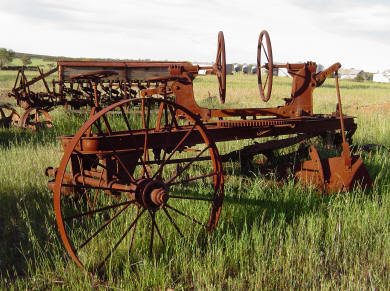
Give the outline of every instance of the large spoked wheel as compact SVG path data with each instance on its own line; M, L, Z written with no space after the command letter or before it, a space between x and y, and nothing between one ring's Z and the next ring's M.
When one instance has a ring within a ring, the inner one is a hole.
M37 130L46 128L50 128L54 125L52 125L52 120L50 114L46 110L39 108L32 107L28 109L27 109L22 116L19 121L19 126L23 128L27 128L33 130Z
M17 112L12 108L6 105L0 105L0 127L7 127L14 126L18 125L20 118Z
M209 136L205 127L196 116L183 107L163 99L145 98L122 100L98 112L89 119L73 137L64 137L63 142L65 150L59 168L55 170L56 174L54 185L54 205L57 224L65 248L74 261L81 267L94 274L100 274L112 266L126 268L126 262L138 262L143 260L146 254L154 254L163 252L163 246L179 245L178 236L194 237L201 231L212 231L218 222L223 200L223 182L222 167L216 146ZM186 115L189 122L177 118L176 114L178 110ZM129 106L140 107L140 110L124 111Z
M226 60L225 47L224 36L222 31L220 31L218 35L218 39L217 52L216 60L214 66L214 70L217 77L219 88L219 95L221 103L223 104L225 103L226 91Z
M257 52L257 69L258 85L261 97L264 102L267 102L270 98L272 89L273 75L273 62L272 49L269 35L267 31L263 30L259 36ZM262 64L263 60L267 63Z

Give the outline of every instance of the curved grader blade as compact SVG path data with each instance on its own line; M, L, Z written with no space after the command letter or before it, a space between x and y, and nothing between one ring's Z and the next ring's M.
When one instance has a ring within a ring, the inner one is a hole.
M362 160L359 156L352 156L344 150L341 156L327 159L321 159L315 147L312 144L310 151L310 160L302 162L301 166L295 173L296 178L300 180L303 185L315 185L324 193L334 193L347 191L351 189L356 185L361 185L362 188L373 187L373 182Z

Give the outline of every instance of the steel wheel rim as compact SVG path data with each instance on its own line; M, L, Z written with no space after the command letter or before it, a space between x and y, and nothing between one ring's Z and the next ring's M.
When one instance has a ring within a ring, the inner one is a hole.
M61 238L67 251L76 264L90 272L79 257L67 232L62 211L61 200L61 186L70 157L79 140L92 124L94 122L111 110L130 102L139 102L143 99L133 99L131 100L123 100L106 108L95 115L83 125L73 138L71 142L67 147L58 169L55 181L54 193L53 200L57 224L60 232ZM198 120L195 123L204 140L208 143L208 151L213 160L213 171L218 174L213 175L215 188L214 199L210 207L210 212L206 227L207 231L212 231L217 224L221 210L223 195L223 182L222 167L216 147L212 140L209 140L206 130L202 123L197 124ZM150 100L175 106L191 118L197 119L194 115L184 108L171 102L159 99L147 98ZM146 209L141 207L141 211ZM166 212L166 207L162 208ZM156 215L154 211L152 215ZM157 218L153 217L152 220ZM172 212L170 208L171 214L172 216Z
M19 121L19 126L23 128L28 128L32 130L37 130L41 128L50 128L54 125L52 125L52 120L50 114L45 110L41 108L39 108L31 107L26 110L22 116ZM39 120L42 119L43 117L43 120Z
M0 125L7 126L14 126L18 125L20 118L19 114L12 108L6 105L0 105Z
M257 72L258 84L260 95L263 101L266 102L270 99L272 89L273 73L273 63L272 48L269 35L267 31L263 30L259 36L257 52ZM261 72L261 68L264 68L268 70L266 77L266 80L262 80ZM268 61L267 65L262 65L262 50L266 60ZM266 47L264 46L263 37L265 38Z
M226 60L225 45L224 36L222 31L220 31L218 35L217 55L215 64L217 69L216 72L219 88L219 95L221 103L223 104L225 103L226 93Z

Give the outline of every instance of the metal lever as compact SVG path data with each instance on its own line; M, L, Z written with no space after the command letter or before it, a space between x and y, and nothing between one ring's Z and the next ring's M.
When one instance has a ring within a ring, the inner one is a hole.
M343 117L341 100L339 87L338 78L338 70L336 70L335 73L335 80L336 88L338 103L338 108L340 121L342 138L343 142L342 143L342 155L344 159L346 167L347 166L350 170L351 166L351 156L349 147L349 143L346 141L344 125L344 121Z

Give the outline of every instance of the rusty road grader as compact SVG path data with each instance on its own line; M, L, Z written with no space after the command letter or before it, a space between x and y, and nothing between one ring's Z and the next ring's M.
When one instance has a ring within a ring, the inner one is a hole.
M52 126L48 110L59 105L70 106L77 109L84 106L91 106L90 119L73 135L59 136L63 149L63 157L58 167L48 167L44 173L51 178L49 188L53 190L55 214L62 241L67 251L76 264L92 273L102 270L122 256L138 260L142 252L169 245L174 233L183 237L197 227L211 232L216 226L221 212L224 193L224 179L223 162L241 159L249 160L256 155L299 144L312 138L340 134L342 151L339 157L322 159L314 146L310 146L309 159L296 166L292 174L303 184L313 184L321 191L327 193L349 190L356 185L367 187L373 183L360 157L351 155L348 142L357 128L353 117L343 115L340 97L337 72L341 65L337 63L318 73L316 63L274 64L270 39L267 31L262 31L259 37L257 51L257 79L261 99L266 102L271 98L274 68L285 68L292 77L292 90L284 105L272 108L234 108L214 109L199 107L194 98L193 81L203 69L215 75L219 86L219 99L224 104L226 93L226 58L223 32L219 33L216 59L214 65L201 67L184 62L119 62L65 61L58 62L58 67L30 81L20 71L11 94L19 105L27 109L19 122L25 127ZM337 111L327 115L313 113L313 90L321 85L330 74L335 74L337 103ZM263 141L220 155L215 143L255 138ZM38 81L43 81L46 89L45 93L33 93L29 86ZM52 90L45 78L58 71L58 80L52 79Z

